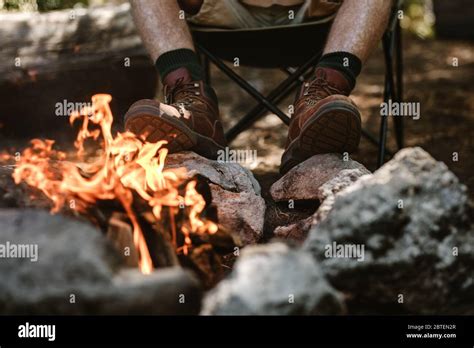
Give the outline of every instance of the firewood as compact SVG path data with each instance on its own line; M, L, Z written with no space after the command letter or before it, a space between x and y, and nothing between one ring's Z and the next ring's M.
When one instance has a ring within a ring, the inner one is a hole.
M205 233L201 234L193 233L190 236L192 243L185 254L182 247L186 243L182 231L184 226L189 227L189 207L171 207L163 206L160 219L156 218L150 210L149 204L134 193L133 200L133 209L148 246L154 267L163 268L182 265L193 270L197 273L206 287L211 287L224 275L221 256L232 252L236 246L240 246L240 242L234 239L232 235L221 226L216 233L211 234ZM59 213L82 219L86 219L100 228L120 253L124 256L124 251L129 251L124 258L125 266L136 267L138 263L138 254L133 243L133 233L132 224L119 203L115 201L99 201L92 205L88 205L86 211L76 211L73 206L65 205ZM23 183L16 185L11 177L15 166L0 166L0 194L0 204L15 207L35 206L50 209L52 204L40 191ZM212 197L208 181L203 176L197 176L182 183L178 188L179 193L184 197L186 192L186 186L190 180L197 180L196 190L202 195L206 202L206 207L201 215L201 219L210 219L217 223L217 215L215 209L212 205ZM4 197L13 194L14 202L10 202Z
M180 255L180 259L184 267L190 268L195 271L197 275L200 279L205 289L209 289L216 285L224 276L224 270L222 266L222 258L215 252L210 244L204 244L193 248L188 255Z
M106 235L108 238L123 257L126 265L132 267L137 267L139 261L137 252L133 242L133 231L131 225L125 221L127 216L123 213L114 212L108 222L108 227Z
M27 207L49 209L51 208L51 202L37 189L30 187L24 183L16 185L12 177L13 172L15 167L12 165L0 165L0 207L7 207L16 208L20 207L23 208Z
M218 225L219 228L217 232L213 234L209 234L195 235L191 237L194 245L208 244L212 245L214 249L218 254L223 255L233 252L235 247L241 247L242 243L238 239L238 238L225 229L222 225Z
M169 233L169 220L164 219L157 221L151 212L146 212L139 215L138 218L148 246L153 263L155 267L167 267L179 265L179 262L176 254L176 250L171 241Z

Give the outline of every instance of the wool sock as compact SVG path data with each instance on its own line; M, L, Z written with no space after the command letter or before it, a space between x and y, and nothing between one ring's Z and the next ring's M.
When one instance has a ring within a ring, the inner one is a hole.
M199 61L198 56L192 49L178 49L166 52L158 57L155 63L156 67L158 71L162 82L163 82L167 75L171 72L180 68L185 67L189 72L193 80L197 81L204 79L204 71Z
M317 67L322 67L331 68L339 71L345 76L349 83L352 90L355 86L357 77L360 73L362 65L361 60L356 56L350 53L346 52L334 52L323 55L317 65Z

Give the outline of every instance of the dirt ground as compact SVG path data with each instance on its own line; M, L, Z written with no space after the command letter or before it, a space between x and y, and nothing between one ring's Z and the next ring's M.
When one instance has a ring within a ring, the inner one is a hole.
M405 90L405 102L420 102L421 116L417 121L410 117L405 117L405 146L420 146L429 152L436 159L444 162L468 187L470 196L474 198L474 169L472 155L474 148L474 42L466 42L425 40L404 36ZM268 114L247 131L241 134L230 146L237 148L256 149L259 159L258 164L252 169L265 189L279 177L278 168L287 133L287 127L274 115ZM364 127L374 135L378 135L380 120L380 105L382 101L384 70L383 54L380 47L364 67L352 96L354 100L361 109ZM226 129L230 126L250 108L254 105L253 99L240 90L221 73L214 68L212 75L212 81L220 100L221 112ZM266 92L285 77L284 73L278 70L267 70L239 67L239 73L250 81L258 89ZM367 139L363 138L358 153L351 156L372 170L376 169L377 150ZM396 149L395 144L392 120L389 120L389 148ZM279 105L285 111L293 100L293 95ZM458 58L458 67L452 66L453 58Z

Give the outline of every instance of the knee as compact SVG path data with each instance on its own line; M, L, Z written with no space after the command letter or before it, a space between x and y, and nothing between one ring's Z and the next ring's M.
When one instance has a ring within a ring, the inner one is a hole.
M202 5L204 0L178 0L178 3L181 9L185 11L188 14L194 15L194 14L198 13Z

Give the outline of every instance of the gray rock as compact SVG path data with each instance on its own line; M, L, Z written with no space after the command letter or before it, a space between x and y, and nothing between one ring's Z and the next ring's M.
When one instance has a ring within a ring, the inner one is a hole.
M334 206L325 219L312 228L303 248L311 253L321 266L332 285L339 290L352 295L354 303L381 308L386 305L399 306L401 312L429 314L456 313L474 313L474 233L472 217L472 206L468 201L466 189L444 163L435 161L430 155L420 148L409 148L401 151L390 161L372 175L363 177L334 198ZM364 247L363 262L349 257L339 258L326 252L350 245Z
M319 199L321 194L318 189L328 181L337 177L344 177L344 174L338 175L341 171L350 169L355 170L362 175L371 173L361 164L350 159L344 161L341 155L335 154L323 154L316 155L301 163L293 168L281 178L273 184L270 190L271 196L275 201L300 200L312 200Z
M254 244L258 242L263 236L264 219L266 206L263 198L251 192L235 192L227 191L216 185L210 184L212 196L213 204L217 209L219 223L223 225L225 229L238 237L239 244L243 245Z
M331 179L323 184L317 189L316 194L317 199L322 202L313 215L289 225L277 227L274 231L275 236L282 239L288 239L297 242L303 242L306 238L310 229L325 218L329 213L332 210L336 195L343 194L344 190L356 182L360 177L367 175L371 175L366 169L356 168L354 169L344 169L340 171Z
M252 192L257 195L260 195L261 191L260 185L249 170L236 163L219 162L205 158L193 152L182 152L168 155L166 159L166 168L179 167L184 167L188 169L188 173L189 179L195 175L199 174L205 177L211 182L222 187L224 190L235 192Z
M334 197L334 196L353 184L362 177L366 175L371 175L367 169L363 168L356 168L352 169L344 169L340 171L331 179L327 181L317 189L317 196L318 200L322 202L329 198Z
M315 214L304 219L300 220L295 223L283 226L277 226L273 232L274 236L280 239L285 240L290 240L294 242L301 243L306 239L310 229L314 222L313 222Z
M262 246L249 246L242 252L230 276L219 283L217 287L207 294L204 300L202 314L231 315L286 315L309 314L339 314L344 312L344 306L341 301L340 295L325 281L319 268L312 258L310 254L292 249L282 243L272 243Z
M263 232L265 209L266 208L264 199L260 195L261 190L260 186L250 171L236 163L223 163L216 161L210 160L192 152L181 152L183 153L172 154L167 157L166 163L166 167L170 168L175 167L183 167L187 168L189 177L199 174L203 176L209 180L211 184L212 201L217 210L219 222L226 230L234 234L244 245L254 243L261 239Z
M0 273L2 277L0 284L0 313L5 314L186 314L198 313L200 306L201 290L198 282L193 276L179 268L171 268L154 271L149 275L142 275L137 268L124 270L121 259L103 235L89 224L57 215L51 215L45 211L38 210L0 209L0 248L8 246L9 251L19 245L37 245L37 261L33 262L30 258L13 258L11 253L0 258ZM179 295L184 293L186 300L185 304L179 303ZM70 303L72 298L76 303Z

